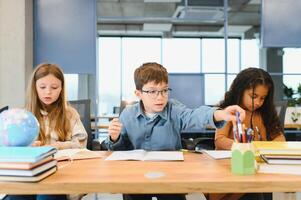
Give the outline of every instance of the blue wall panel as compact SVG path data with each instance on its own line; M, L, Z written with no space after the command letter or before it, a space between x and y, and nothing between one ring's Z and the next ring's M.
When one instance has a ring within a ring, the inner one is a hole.
M63 68L65 73L94 74L96 73L96 42L97 32L96 28L97 24L96 17L96 0L34 0L34 64L36 65L43 62L47 62L59 64Z
M169 96L171 98L172 98L176 99L190 108L196 108L202 105L204 105L204 75L202 74L184 74L186 73L181 74L175 73L176 74L170 73L169 74L169 86L172 90Z

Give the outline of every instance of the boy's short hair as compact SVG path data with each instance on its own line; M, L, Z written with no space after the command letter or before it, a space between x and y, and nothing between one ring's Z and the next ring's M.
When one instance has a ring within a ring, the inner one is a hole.
M161 65L157 63L153 62L148 62L150 63L145 63L136 69L134 73L134 77L135 85L137 90L142 90L142 87L149 82L154 82L157 84L164 82L164 83L168 84L168 73L166 69Z

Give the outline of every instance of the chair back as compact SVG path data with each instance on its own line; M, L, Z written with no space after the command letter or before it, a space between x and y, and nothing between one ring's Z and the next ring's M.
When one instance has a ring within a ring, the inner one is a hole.
M130 105L132 105L138 102L136 101L131 101L121 100L120 104L119 115L121 114L121 113L124 109L125 108Z
M89 99L83 99L81 100L77 100L69 101L69 103L72 107L76 109L80 116L81 121L88 135L87 144L87 149L93 150L92 149L92 140L93 140L91 128L90 107L91 100Z
M1 108L0 109L0 113L4 111L9 109L9 106L5 106Z
M288 100L283 100L281 101L275 101L275 105L277 113L281 123L281 124L284 129L285 116L288 102L286 101Z

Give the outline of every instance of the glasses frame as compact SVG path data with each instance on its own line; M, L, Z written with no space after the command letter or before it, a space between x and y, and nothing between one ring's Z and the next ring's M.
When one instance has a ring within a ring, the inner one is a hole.
M146 93L150 98L155 99L159 96L160 93L161 95L161 96L166 98L167 97L168 97L170 91L172 91L172 89L170 88L165 88L167 89L159 90L145 90L141 89L142 94L143 93ZM156 93L153 93L154 92Z

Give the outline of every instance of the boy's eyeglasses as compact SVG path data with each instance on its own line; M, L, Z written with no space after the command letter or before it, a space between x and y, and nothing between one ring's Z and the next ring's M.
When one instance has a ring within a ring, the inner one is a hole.
M140 90L145 93L147 93L150 98L154 99L158 97L159 93L164 97L167 97L169 93L172 89L168 88L167 89L159 90L161 91L155 90L142 90L144 89Z

